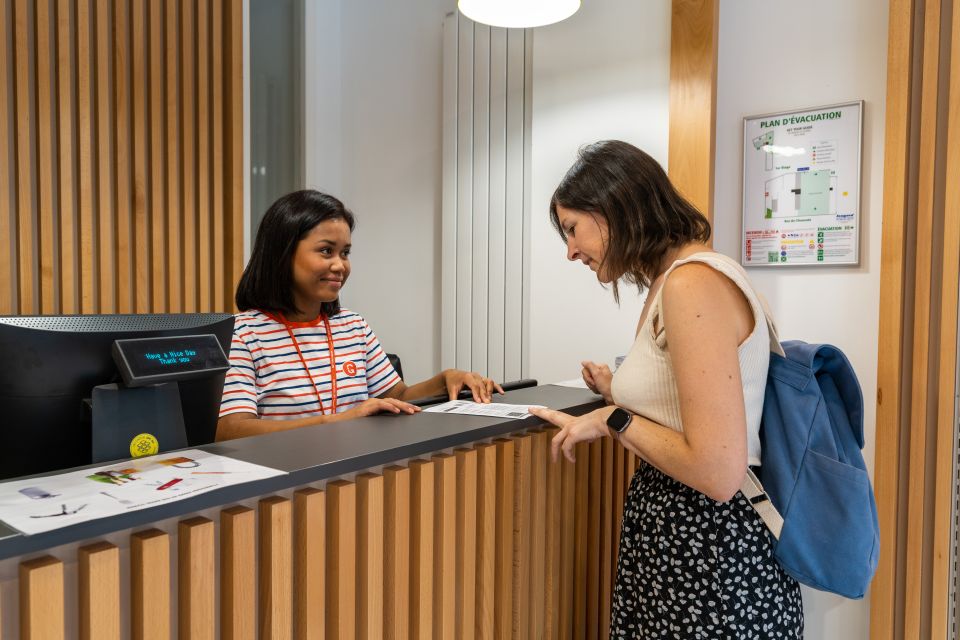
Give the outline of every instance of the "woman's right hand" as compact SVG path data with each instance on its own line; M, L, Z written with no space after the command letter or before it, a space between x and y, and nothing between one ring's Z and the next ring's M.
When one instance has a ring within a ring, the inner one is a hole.
M348 410L338 415L345 419L351 419L369 416L382 412L398 414L403 413L412 414L422 410L416 406L398 399L381 397L383 398L371 398Z
M591 361L582 361L582 376L589 389L602 396L607 404L613 404L611 389L612 373L609 367L605 364L598 364Z

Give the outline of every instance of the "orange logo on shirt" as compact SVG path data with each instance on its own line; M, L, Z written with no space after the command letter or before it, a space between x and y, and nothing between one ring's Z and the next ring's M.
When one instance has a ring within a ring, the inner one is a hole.
M353 376L357 374L357 365L353 362L346 362L343 366L343 373L349 376Z

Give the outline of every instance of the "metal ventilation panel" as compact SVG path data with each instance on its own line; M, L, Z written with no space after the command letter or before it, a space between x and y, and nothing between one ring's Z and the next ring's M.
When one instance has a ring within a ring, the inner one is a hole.
M217 313L195 314L140 314L49 316L0 316L0 324L16 326L40 330L70 332L133 331L180 329L202 327L230 317L230 314Z

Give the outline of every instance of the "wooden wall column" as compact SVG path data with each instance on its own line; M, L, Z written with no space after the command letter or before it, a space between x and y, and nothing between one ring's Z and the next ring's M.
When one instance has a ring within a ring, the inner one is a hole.
M719 0L672 0L668 167L669 177L678 190L712 222L714 181L717 57L719 13Z
M953 543L953 466L957 441L954 422L957 362L958 274L960 270L960 128L960 0L891 0L889 7L888 73L887 82L877 408L877 440L874 477L881 531L880 564L871 588L871 638L946 638L953 620L948 619L954 570L950 562Z

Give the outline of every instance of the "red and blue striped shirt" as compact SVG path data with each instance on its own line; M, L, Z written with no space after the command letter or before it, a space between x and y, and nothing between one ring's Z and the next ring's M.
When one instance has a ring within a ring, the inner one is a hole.
M310 372L309 376L285 325L263 312L254 310L240 313L236 317L229 359L231 368L227 371L219 416L235 413L252 413L261 418L278 419L294 419L321 414L313 385L315 381L323 404L322 413L331 414L332 402L331 368L327 332L322 318L302 323L287 322ZM380 396L401 381L374 334L361 315L344 309L329 319L334 351L338 414L370 398Z

